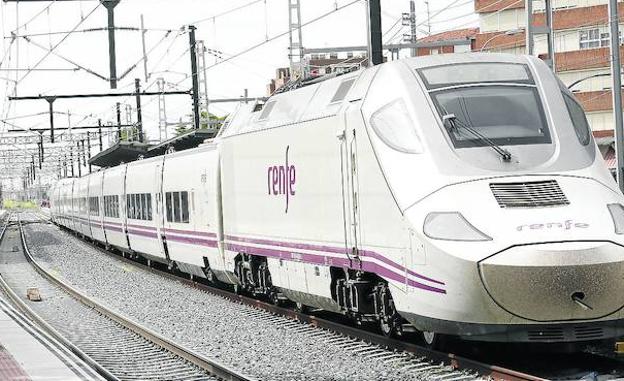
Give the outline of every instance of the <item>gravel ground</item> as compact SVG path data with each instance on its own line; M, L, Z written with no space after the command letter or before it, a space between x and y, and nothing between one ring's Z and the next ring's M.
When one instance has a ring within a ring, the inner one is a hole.
M392 352L378 349L376 358L370 351L369 345L305 325L189 287L183 283L146 272L101 253L86 243L52 225L32 224L24 227L31 252L40 263L83 291L146 326L188 347L263 380L408 380L431 379L432 375L441 371L439 366L429 370L417 370L427 367L427 363L418 363L409 355L397 354L391 359Z
M9 229L0 247L0 270L3 278L16 293L43 319L57 330L67 339L121 380L151 380L165 381L172 380L185 381L192 380L217 381L213 378L197 367L175 356L100 314L92 308L86 306L52 284L44 278L29 264L21 251L12 251L13 246L20 246L18 229ZM39 302L33 302L26 299L26 287L38 287L44 299Z

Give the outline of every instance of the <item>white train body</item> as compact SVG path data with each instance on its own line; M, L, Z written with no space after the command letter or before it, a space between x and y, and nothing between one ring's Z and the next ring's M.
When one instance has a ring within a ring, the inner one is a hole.
M536 342L569 342L609 338L622 334L624 295L624 200L595 146L580 106L541 61L527 56L463 54L425 57L397 61L275 95L257 112L257 105L241 105L218 138L195 149L126 164L78 179L61 180L52 191L52 213L57 223L100 242L168 264L197 276L211 276L257 293L351 315L362 320L388 319L390 307L417 329L478 340ZM89 197L99 198L99 211L87 214ZM112 196L120 198L112 207L103 201ZM386 303L385 290L390 291L393 303ZM81 199L87 200L87 209L81 208Z

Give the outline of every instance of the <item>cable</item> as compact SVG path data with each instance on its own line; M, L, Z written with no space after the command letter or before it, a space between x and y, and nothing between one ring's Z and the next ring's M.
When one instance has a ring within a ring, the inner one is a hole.
M223 12L216 14L212 16L200 19L189 23L191 25L198 24L206 21L210 21L215 19L245 8L260 2L266 1L264 0L255 0L237 7L232 8Z
M289 34L291 30L284 32L280 33L272 37L265 41L258 43L240 51L239 52L212 65L206 67L206 71L207 70L233 59L245 54L263 45L285 36ZM346 4L339 6L332 10L321 15L306 22L301 24L300 28L309 25L326 17L332 14L348 7L352 5L360 2L362 0L353 0Z
M86 20L100 7L99 2L88 15L83 19L68 33L50 50L32 67L20 78L16 84L16 86L21 82L31 73L33 69L37 68L50 54L70 36L73 32L75 30Z
M50 0L53 1L49 4L39 12L37 13L27 21L23 24L12 31L13 32L17 32L42 14L47 11L48 11L51 6L55 4L57 0ZM18 25L19 23L15 24ZM16 6L17 8L17 3Z

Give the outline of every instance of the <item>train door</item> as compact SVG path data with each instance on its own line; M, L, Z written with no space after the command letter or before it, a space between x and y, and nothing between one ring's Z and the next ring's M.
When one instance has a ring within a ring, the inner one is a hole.
M355 128L349 128L346 123L346 114L343 119L344 123L344 127L338 135L340 142L341 160L343 211L343 217L345 232L345 246L347 255L352 267L357 268L361 267L359 252L359 239L360 235L359 212L358 172L357 159L357 136Z
M122 192L120 196L121 211L123 227L123 232L125 236L127 247L129 251L132 251L132 246L131 248L128 230L128 203L129 199L127 193L127 174L128 166L124 164L123 170L122 179Z
M167 258L169 260L166 238L164 227L164 207L163 184L163 179L164 161L162 161L156 165L154 171L154 196L155 200L154 211L154 218L159 244L159 248L160 256Z

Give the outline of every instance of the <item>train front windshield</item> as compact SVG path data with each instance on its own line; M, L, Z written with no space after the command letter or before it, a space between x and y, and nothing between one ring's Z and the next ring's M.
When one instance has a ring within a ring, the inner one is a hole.
M498 146L528 144L551 144L551 136L536 86L527 66L522 64L494 63L468 63L438 66L420 69L419 73L425 84L441 118L444 121L447 133L455 148L476 147L494 144Z

